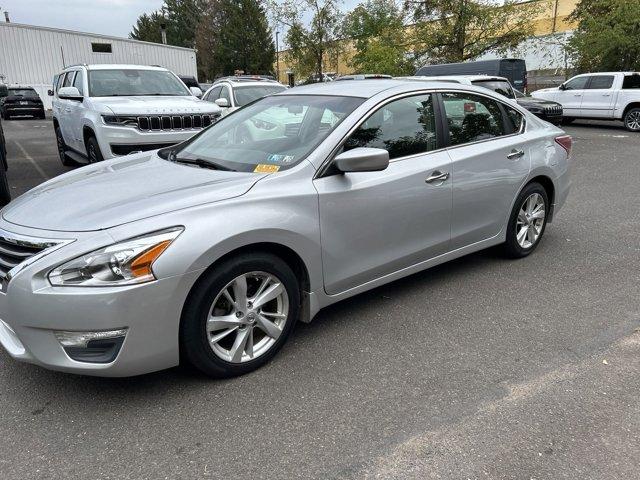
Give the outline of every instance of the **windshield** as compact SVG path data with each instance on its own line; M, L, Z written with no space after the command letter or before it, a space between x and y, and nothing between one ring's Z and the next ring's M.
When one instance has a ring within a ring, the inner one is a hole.
M302 160L323 140L329 135L341 121L363 102L362 98L303 95L284 95L264 98L220 120L183 147L176 150L174 158L179 161L186 160L205 162L216 165L224 169L230 169L239 171L274 172L292 167Z
M185 87L183 83L169 71L157 70L118 69L120 70L95 70L89 72L89 93L91 97L122 96L189 96L190 92Z
M474 85L489 89L510 99L514 99L515 95L513 89L511 85L508 81L494 80L484 80L480 81L476 81L472 82Z
M254 85L243 86L235 87L234 93L236 106L244 106L260 98L286 90L286 87L279 85L258 86Z
M10 89L8 90L9 96L14 96L33 97L38 98L38 95L35 90L31 89Z

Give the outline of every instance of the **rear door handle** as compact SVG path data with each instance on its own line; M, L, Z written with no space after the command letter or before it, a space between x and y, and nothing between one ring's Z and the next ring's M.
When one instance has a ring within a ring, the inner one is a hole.
M447 172L442 173L442 172L436 170L424 181L427 183L443 182L446 181L449 177L449 173Z
M513 160L520 158L523 156L524 156L524 151L522 150L513 149L507 156L508 159Z

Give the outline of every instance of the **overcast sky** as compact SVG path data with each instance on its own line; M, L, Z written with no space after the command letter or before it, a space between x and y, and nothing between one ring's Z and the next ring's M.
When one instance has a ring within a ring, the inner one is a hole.
M12 22L51 27L123 37L127 37L132 27L139 15L159 9L164 0L0 0L0 10L9 12ZM357 4L359 0L344 0L344 8L351 7ZM5 21L2 15L0 21Z

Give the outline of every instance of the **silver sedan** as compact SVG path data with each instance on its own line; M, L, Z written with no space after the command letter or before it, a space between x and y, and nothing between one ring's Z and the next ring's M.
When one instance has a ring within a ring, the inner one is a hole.
M485 89L451 83L368 80L319 84L288 90L241 108L183 144L149 153L134 154L81 168L40 185L4 208L0 222L0 342L13 358L66 372L108 376L129 376L166 368L187 360L208 375L219 377L244 374L266 363L283 346L298 321L308 322L327 305L435 265L498 244L510 258L531 255L568 194L571 138L512 102Z

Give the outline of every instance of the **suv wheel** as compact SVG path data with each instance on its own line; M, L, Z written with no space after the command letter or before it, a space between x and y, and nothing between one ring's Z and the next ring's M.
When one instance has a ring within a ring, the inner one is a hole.
M624 122L625 126L629 131L636 132L640 131L640 108L632 108L625 114L624 118Z
M292 331L300 313L300 288L296 277L290 267L279 257L266 253L252 253L234 257L211 269L198 283L190 295L183 312L181 327L181 352L183 357L204 373L213 377L227 377L241 375L255 370L270 360L282 346Z
M525 187L519 195L514 205L507 228L506 241L502 248L509 258L522 258L532 253L538 245L544 233L549 211L549 203L546 191L539 183L531 183Z
M72 166L73 162L66 154L67 148L60 130L60 127L55 127L55 131L57 146L58 154L60 159L63 166Z
M89 163L93 163L100 162L104 160L100 148L96 139L94 136L90 136L87 143L87 156Z

